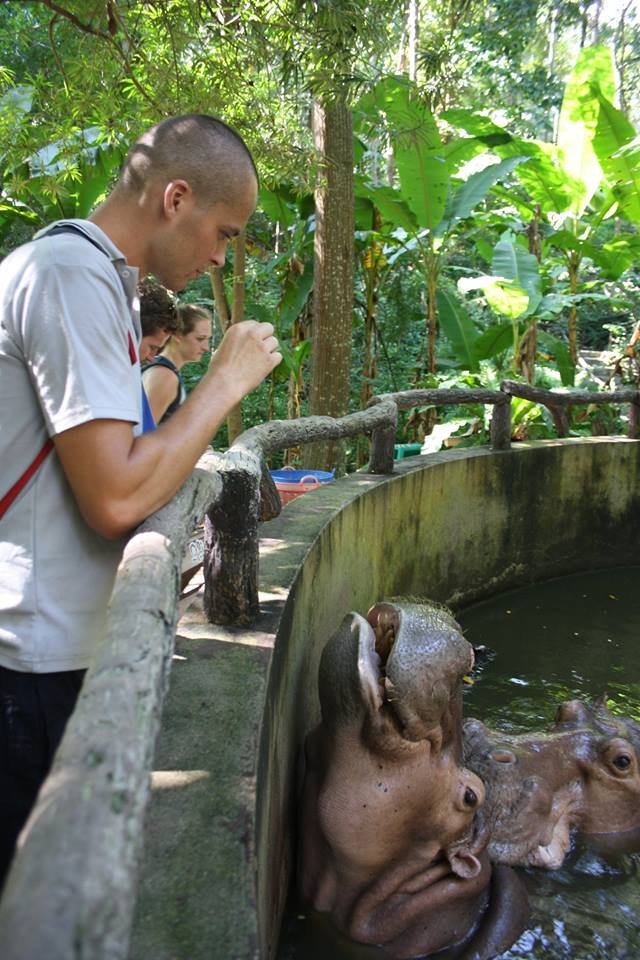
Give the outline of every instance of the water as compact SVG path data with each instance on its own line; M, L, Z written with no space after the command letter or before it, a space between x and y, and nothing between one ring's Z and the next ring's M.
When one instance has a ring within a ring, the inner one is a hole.
M590 701L606 692L611 711L640 721L640 566L581 574L501 595L457 614L466 636L475 647L486 645L488 654L479 660L474 684L465 689L465 716L476 716L491 727L509 732L543 729L551 724L558 703L575 698ZM500 960L638 960L640 956L640 853L605 853L578 841L559 871L522 870L531 901L530 927ZM324 918L305 914L293 908L285 919L278 960L384 960L384 951L351 943L334 932Z
M607 692L610 711L640 721L640 567L576 575L497 597L458 614L466 636L474 646L485 645L492 651L480 665L475 684L465 691L465 716L477 716L492 728L513 732L541 729L552 723L556 706L562 701L577 698L590 701ZM637 960L640 955L640 854L602 854L579 841L559 871L526 870L522 873L529 891L532 915L530 927L503 956L503 960L569 960Z
M488 662L480 663L480 680L466 692L465 716L476 715L489 726L512 732L540 729L552 722L556 704L575 697L589 701L607 691L612 712L640 720L640 568L635 567L580 574L501 595L458 614L458 619L468 640L475 646L486 645L491 651Z

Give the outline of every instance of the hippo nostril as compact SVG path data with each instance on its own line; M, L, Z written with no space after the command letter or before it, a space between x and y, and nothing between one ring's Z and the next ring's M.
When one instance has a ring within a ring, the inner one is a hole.
M514 753L508 750L494 750L490 755L490 759L498 763L512 764L516 762L516 757Z
M467 806L472 808L476 806L478 802L477 794L470 787L466 787L464 795L464 802Z

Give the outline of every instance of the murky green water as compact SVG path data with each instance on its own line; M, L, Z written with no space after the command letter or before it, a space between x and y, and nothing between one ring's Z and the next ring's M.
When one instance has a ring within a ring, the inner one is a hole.
M474 685L465 691L465 716L476 716L493 728L514 732L543 728L552 722L557 704L574 697L589 701L607 691L611 711L640 720L640 566L578 575L502 595L457 614L466 636L474 646L486 645L489 654L479 665ZM640 960L640 854L604 854L579 843L559 871L522 870L531 900L531 926L500 960ZM352 944L334 934L323 918L310 918L294 910L285 922L279 960L383 960L384 952Z

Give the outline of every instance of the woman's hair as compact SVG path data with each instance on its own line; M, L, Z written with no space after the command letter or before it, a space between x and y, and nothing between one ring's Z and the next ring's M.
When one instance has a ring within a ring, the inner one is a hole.
M192 332L199 321L203 319L212 321L212 314L207 308L193 304L181 304L177 306L177 328L175 332L179 335L186 335Z
M146 279L139 282L138 291L140 306L140 319L143 336L149 336L157 330L162 330L169 334L178 333L180 326L176 302L172 294L165 287L154 281Z

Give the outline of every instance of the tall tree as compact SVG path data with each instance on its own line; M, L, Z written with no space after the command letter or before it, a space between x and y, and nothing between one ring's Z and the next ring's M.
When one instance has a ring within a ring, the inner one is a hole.
M349 410L349 372L351 360L353 297L353 134L351 112L344 97L324 105L318 101L314 104L312 125L319 158L319 174L315 192L316 222L314 257L314 314L311 382L309 396L309 414L341 416ZM343 444L335 441L324 441L308 446L304 452L304 466L320 468L343 467Z

